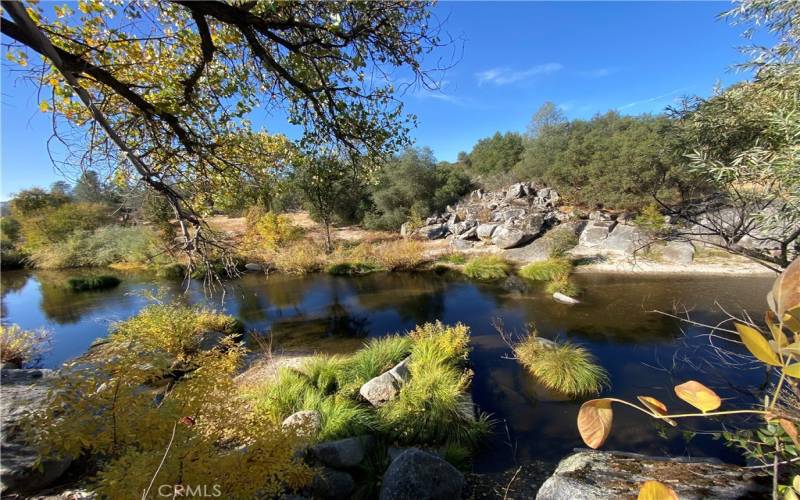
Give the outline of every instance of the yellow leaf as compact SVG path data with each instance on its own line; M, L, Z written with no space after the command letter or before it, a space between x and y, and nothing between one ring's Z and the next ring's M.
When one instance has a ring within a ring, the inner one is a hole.
M667 409L665 405L661 402L653 397L645 396L637 396L640 402L646 406L650 411L654 413L662 416L667 414ZM669 418L664 418L662 419L674 427L678 424L673 420Z
M787 488L783 496L783 500L798 500L798 496L792 488Z
M720 407L721 401L718 395L710 389L697 381L691 380L679 385L674 388L676 395L680 398L703 412L703 413L714 410Z
M792 483L792 487L795 491L800 492L800 475L795 475L793 478Z
M585 444L594 449L599 448L605 441L610 433L613 419L613 411L611 408L611 401L607 399L596 399L585 402L580 408L577 420L578 430Z
M800 306L795 308L791 309L784 314L783 320L783 324L792 331L796 333L800 333Z
M643 484L639 491L638 500L678 500L677 494L669 487L658 481L650 480Z
M747 325L736 323L736 328L745 345L754 356L761 361L769 365L776 366L781 366L780 360L770 347L769 343L759 331Z
M783 368L785 374L794 378L800 378L800 363L794 363Z
M787 351L792 354L799 355L800 355L800 342L795 342L790 344L784 348L784 351Z
M41 112L47 112L49 109L49 103L46 101L41 101L39 104L39 108Z
M788 340L786 336L783 332L780 324L776 323L776 318L775 314L771 311L767 311L765 315L765 321L777 345L781 348L786 346L789 344Z
M795 446L800 446L800 442L798 442L798 431L794 423L788 419L780 418L779 423L784 430L791 439Z
M778 277L774 283L768 299L770 306L778 317L782 317L785 312L800 306L800 258L796 258Z

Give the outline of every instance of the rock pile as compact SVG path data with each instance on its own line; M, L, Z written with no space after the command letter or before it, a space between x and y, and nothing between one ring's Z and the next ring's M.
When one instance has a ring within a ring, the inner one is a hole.
M564 217L555 209L560 199L558 193L553 189L542 186L535 182L514 184L503 190L487 192L481 189L474 191L453 207L447 207L445 214L428 217L423 226L413 231L408 223L401 226L401 235L409 235L413 234L428 239L440 239L452 234L453 240L470 241L485 241L503 249L517 247L530 241L549 227L558 223Z

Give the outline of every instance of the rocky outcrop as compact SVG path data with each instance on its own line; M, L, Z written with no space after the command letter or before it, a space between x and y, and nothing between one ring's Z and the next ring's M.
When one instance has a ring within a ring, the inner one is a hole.
M342 471L328 467L325 467L318 471L311 484L311 490L313 498L317 499L336 500L344 500L349 498L355 489L355 482L352 476L348 472Z
M660 251L662 258L668 261L684 264L691 264L694 258L695 248L690 242L682 241L669 241Z
M512 248L525 244L532 240L550 225L558 223L559 217L554 212L560 198L555 190L539 186L535 183L516 183L502 190L487 192L480 189L473 192L453 207L447 207L447 213L426 218L424 226L416 230L413 234L426 239L439 239L450 235L455 239L470 241L485 241L503 249ZM400 233L405 236L411 234L409 226L403 225Z
M646 480L657 480L671 487L681 500L707 499L770 498L771 490L768 479L750 470L728 465L715 464L706 462L693 462L623 453L587 451L574 454L562 460L553 474L540 488L536 500L609 500L623 498L636 498L640 487Z
M465 482L463 474L442 458L415 448L411 448L403 452L393 460L384 474L379 500L448 500L461 498Z
M37 451L25 442L22 426L23 419L29 414L42 408L46 402L51 381L57 376L52 370L23 369L11 370L4 369L0 374L0 383L2 387L2 400L0 404L0 415L2 422L0 429L0 492L7 494L14 492L29 492L38 491L50 485L64 473L72 462L69 458L54 457L39 464Z

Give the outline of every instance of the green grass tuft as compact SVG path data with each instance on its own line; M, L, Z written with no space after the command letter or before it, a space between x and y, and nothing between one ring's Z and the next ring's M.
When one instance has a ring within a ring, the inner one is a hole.
M450 253L439 256L436 261L446 263L457 265L462 265L466 263L467 259L466 255L462 253Z
M562 258L550 258L544 261L530 263L523 267L519 271L519 275L526 279L538 281L548 281L563 275L569 275L572 269L572 265L569 260Z
M510 264L500 257L495 255L475 256L467 262L463 269L463 273L470 278L483 281L487 281L501 279L507 277L511 268Z
M608 386L609 380L607 372L595 362L595 358L585 348L568 343L558 344L554 346L541 343L534 333L515 346L515 354L520 363L546 387L569 396L575 397L598 393L604 387Z
M546 286L546 291L551 294L558 292L571 297L575 297L581 294L582 290L568 275L556 275Z
M95 290L99 290L113 288L119 285L122 281L118 278L113 276L102 275L92 277L80 278L74 277L67 280L69 286L72 290L77 292Z

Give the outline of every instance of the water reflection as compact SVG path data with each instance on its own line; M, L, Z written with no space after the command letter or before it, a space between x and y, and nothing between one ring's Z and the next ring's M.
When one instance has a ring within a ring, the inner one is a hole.
M697 277L635 277L616 275L580 275L576 278L586 291L583 304L572 307L554 302L541 287L515 279L493 284L474 283L452 274L377 274L356 278L319 275L300 277L253 274L226 284L224 304L220 294L206 298L199 283L192 284L184 300L205 303L240 317L249 329L272 333L277 347L341 353L356 350L367 338L406 331L423 322L440 319L446 323L464 322L472 330L473 399L498 421L496 434L475 461L477 470L500 470L524 459L557 460L581 444L574 422L580 402L556 398L542 389L514 360L504 359L509 350L492 326L492 319L501 317L507 329L520 331L533 322L543 337L567 339L587 347L610 373L612 387L607 393L630 400L641 394L655 396L670 407L685 408L671 390L675 384L693 378L705 381L731 403L746 401L764 380L764 373L755 366L724 366L718 363L701 328L684 328L674 319L649 311L673 309L678 304L691 311L693 318L708 323L721 318L716 302L731 311L746 310L755 317L762 315L771 278ZM74 295L61 285L70 273L33 273L10 271L2 274L2 321L19 323L26 328L48 327L54 331L54 345L44 364L52 367L84 351L95 338L104 335L111 322L130 316L148 303L142 293L160 290L166 296L183 296L181 283L155 281L151 276L126 272L118 289ZM698 435L685 434L622 409L615 414L615 428L605 447L644 453L710 455L733 461L739 456L702 434L710 422L686 422Z

